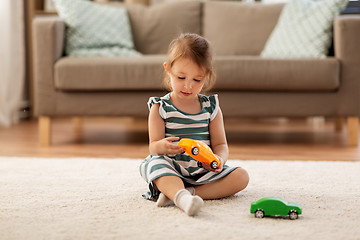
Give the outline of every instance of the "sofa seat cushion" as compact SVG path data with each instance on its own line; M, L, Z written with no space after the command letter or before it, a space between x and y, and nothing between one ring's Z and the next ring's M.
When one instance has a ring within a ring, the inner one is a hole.
M67 91L93 91L116 90L155 90L162 89L162 80L164 76L163 62L166 60L166 55L145 55L140 57L93 57L89 58L83 57L65 57L56 62L55 67L55 87L60 90Z
M340 64L338 60L334 58L320 59L269 59L253 56L217 56L216 61L216 70L217 80L215 88L219 90L236 90L287 91L334 91L339 87L340 81Z
M335 91L339 86L340 65L338 60L334 58L301 60L297 59L266 59L255 56L216 56L215 61L217 79L215 89L220 90L233 90L290 91ZM55 65L55 87L60 90L65 91L105 91L128 90L160 90L164 88L162 82L164 75L164 70L162 64L166 59L166 55L144 55L140 57L115 57L107 58L101 57L83 58L65 57L59 60Z

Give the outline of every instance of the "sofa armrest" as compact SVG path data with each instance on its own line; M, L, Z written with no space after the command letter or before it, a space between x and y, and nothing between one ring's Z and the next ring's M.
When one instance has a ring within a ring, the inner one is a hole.
M34 112L36 116L43 115L51 115L55 108L56 98L56 93L54 85L54 65L57 60L62 57L64 47L65 25L64 21L60 18L56 16L43 16L41 17L36 17L33 21L33 51L34 60L33 58L34 72Z
M359 48L360 32L360 15L341 15L335 19L334 24L334 36L335 56L340 59L343 63L348 64L357 64L357 66L360 66L360 52L355 50Z
M341 106L341 110L336 114L350 116L360 116L360 98L359 94L360 90L360 53L358 50L360 42L360 15L341 15L334 20L334 43L335 57L339 60L341 65L340 76L340 87L338 93L339 95L338 102Z

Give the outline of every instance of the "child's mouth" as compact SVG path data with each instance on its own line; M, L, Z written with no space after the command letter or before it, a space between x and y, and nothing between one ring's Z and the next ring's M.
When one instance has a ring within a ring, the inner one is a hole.
M183 92L181 90L181 92L184 96L188 96L192 94L191 93Z

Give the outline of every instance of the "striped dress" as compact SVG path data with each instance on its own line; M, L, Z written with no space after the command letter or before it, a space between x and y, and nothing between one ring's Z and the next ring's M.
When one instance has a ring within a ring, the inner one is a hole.
M160 104L159 109L160 117L165 121L165 137L169 137L173 136L181 138L189 138L202 141L211 147L209 128L209 124L215 117L219 109L218 95L207 96L199 94L198 96L203 109L198 114L190 114L182 111L174 106L170 98L170 92L168 94L162 97L151 97L148 102L149 111L154 104ZM156 156L150 155L140 164L140 173L143 178L149 185L149 192L143 195L147 199L155 200L160 193L156 188L152 182L156 179L162 176L169 175L177 176L181 178L186 186L202 185L219 179L227 175L237 168L224 165L222 172L217 173L198 167L197 161L187 154L183 153L184 154ZM177 144L177 140L172 143Z

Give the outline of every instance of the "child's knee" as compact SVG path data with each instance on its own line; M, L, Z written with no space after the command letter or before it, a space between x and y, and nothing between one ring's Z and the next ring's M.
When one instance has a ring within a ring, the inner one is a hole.
M249 176L246 170L242 168L238 168L234 171L236 171L238 185L240 190L238 191L240 191L246 188L249 182Z

